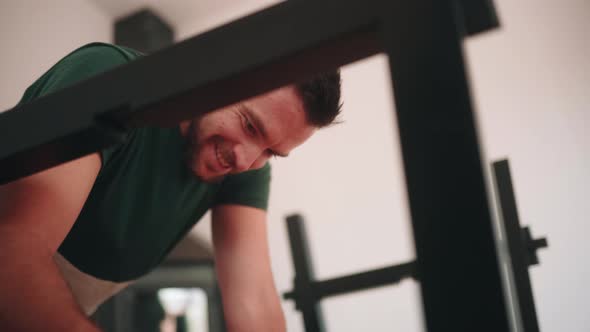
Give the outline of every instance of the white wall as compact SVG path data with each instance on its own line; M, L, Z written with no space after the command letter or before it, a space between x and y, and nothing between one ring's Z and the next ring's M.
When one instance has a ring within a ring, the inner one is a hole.
M590 251L587 235L590 231L590 205L587 201L590 196L590 59L590 2L586 0L530 0L524 1L496 0L502 24L501 30L475 38L467 43L467 49L484 146L490 159L508 157L510 161L521 223L531 225L534 235L547 235L550 248L539 252L541 265L530 270L541 330L577 332L588 331L590 320L588 308L590 289L586 284L590 278L590 264L584 254Z
M466 42L466 51L479 123L482 146L487 161L508 157L511 163L521 222L532 226L533 235L548 235L550 248L539 253L541 265L530 269L541 330L551 332L584 332L590 324L588 313L590 266L583 255L590 250L587 240L590 205L585 202L590 195L590 113L590 45L589 38L590 1L582 0L523 0L519 1L495 0L503 28L473 38ZM414 258L402 173L397 133L394 129L393 107L389 91L386 58L379 56L344 68L344 124L320 132L288 159L274 162L271 205L269 212L270 243L277 285L282 292L291 288L293 273L284 222L284 216L296 211L305 214L318 277L326 278L405 261ZM418 285L408 280L398 286L326 300L323 305L329 331L423 331ZM235 11L218 16L209 17L206 23L194 22L178 27L183 38L236 16ZM302 324L291 303L285 302L289 331L303 331ZM196 232L206 233L206 225L199 225Z
M197 35L220 25L234 20L249 14L281 2L281 0L242 0L238 1L226 0L201 0L199 5L192 4L186 6L186 10L192 10L196 16L192 19L178 16L178 20L174 22L176 39L181 40Z
M12 107L17 103L28 86L62 57L79 46L94 41L100 41L107 42L111 40L111 18L98 9L91 0L54 0L50 1L28 0L1 0L0 5L0 41L2 48L0 56L0 112Z

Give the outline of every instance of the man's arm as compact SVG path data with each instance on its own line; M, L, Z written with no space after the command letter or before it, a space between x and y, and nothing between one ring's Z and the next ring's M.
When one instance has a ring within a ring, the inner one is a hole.
M79 308L53 260L54 254L75 221L92 187L100 168L100 157L96 153L13 182L0 186L0 319L0 331L25 331L29 332L44 331L98 331Z
M215 252L215 265L222 296L227 329L231 332L252 331L285 331L286 325L271 270L266 227L266 212L260 209L238 205L221 205L213 208L212 221L213 240Z

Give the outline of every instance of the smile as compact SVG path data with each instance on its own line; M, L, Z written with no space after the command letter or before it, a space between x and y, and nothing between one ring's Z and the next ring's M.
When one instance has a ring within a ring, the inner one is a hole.
M226 161L227 160L223 158L223 154L221 152L219 148L219 142L216 142L215 147L215 154L219 164L224 168L229 168L231 167L230 163Z

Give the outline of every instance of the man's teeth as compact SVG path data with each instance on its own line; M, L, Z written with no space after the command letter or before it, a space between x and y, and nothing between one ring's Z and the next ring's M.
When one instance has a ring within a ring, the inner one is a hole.
M223 158L224 155L220 150L218 145L216 149L216 154L219 161L222 166L222 167L227 168L230 166L228 162Z

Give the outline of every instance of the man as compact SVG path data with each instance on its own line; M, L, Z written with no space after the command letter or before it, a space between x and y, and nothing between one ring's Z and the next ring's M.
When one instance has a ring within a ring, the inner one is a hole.
M285 323L271 273L266 234L266 212L270 174L268 159L274 156L285 156L308 139L317 129L329 125L338 115L340 108L340 76L333 72L303 84L287 86L181 123L175 128L143 128L132 131L124 143L13 182L0 187L0 285L0 331L98 331L86 318L100 303L155 267L206 211L211 208L216 271L222 295L226 324L229 331L284 331ZM141 55L132 50L111 45L94 43L78 49L63 59L26 90L21 103L25 103L135 59Z

